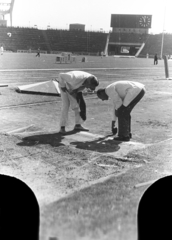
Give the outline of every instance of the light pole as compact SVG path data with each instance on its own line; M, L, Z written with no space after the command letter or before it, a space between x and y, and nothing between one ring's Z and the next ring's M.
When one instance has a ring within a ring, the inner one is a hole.
M89 55L89 30L87 30L87 55Z
M164 41L164 37L165 25L166 11L166 1L165 3L165 7L164 14L163 27L162 37L161 48L160 59L164 58L163 57L163 51Z

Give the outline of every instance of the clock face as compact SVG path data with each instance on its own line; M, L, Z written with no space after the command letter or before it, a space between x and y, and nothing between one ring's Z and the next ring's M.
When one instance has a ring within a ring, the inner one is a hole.
M151 18L148 16L141 16L139 19L139 23L140 27L146 28L150 28L151 26Z

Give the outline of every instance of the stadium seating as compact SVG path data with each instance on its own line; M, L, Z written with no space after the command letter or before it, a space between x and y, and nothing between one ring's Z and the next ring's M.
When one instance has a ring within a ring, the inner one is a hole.
M147 34L130 33L125 33L116 32L112 33L111 32L109 42L128 43L141 43L145 42L146 38L147 38Z
M7 27L6 27L0 27L0 44L3 44L5 50L10 51L17 52L18 50L35 52L40 47L41 51L49 53L67 52L71 52L76 54L93 55L97 55L104 51L108 34L109 33L97 32L88 32L75 30L71 31L67 30L60 30L52 29L42 30L34 28ZM111 32L109 42L124 43L135 43L140 44L145 43L145 46L138 57L146 57L146 55L152 56L156 53L160 56L162 41L162 34L146 34L118 32ZM163 54L168 55L172 55L172 34L164 34L164 39ZM11 37L10 37L8 33L11 33Z
M70 31L66 30L52 30L54 29L41 30L34 28L28 28L0 27L0 43L4 45L5 50L16 52L18 50L37 50L39 46L42 51L46 51L49 53L53 51L60 51L84 53L91 53L95 54L98 52L104 51L105 45L106 45L107 33L97 32ZM9 31L11 33L11 37L8 36Z
M144 55L149 54L149 56L153 56L156 52L159 56L161 52L162 40L162 34L158 34L152 35L150 34L147 39L145 43L145 47L143 49L140 54L140 56L146 56ZM163 55L172 55L172 34L164 34L163 49Z
M153 57L155 54L156 52L159 56L161 52L162 40L162 34L154 34L156 35L150 34L146 34L128 33L121 33L117 32L119 33L111 33L109 42L124 43L145 43L145 45L142 51L140 52L139 57L146 57L148 53L149 55L149 57ZM172 44L171 46L172 38L172 34L164 34L163 53L163 55L172 55Z

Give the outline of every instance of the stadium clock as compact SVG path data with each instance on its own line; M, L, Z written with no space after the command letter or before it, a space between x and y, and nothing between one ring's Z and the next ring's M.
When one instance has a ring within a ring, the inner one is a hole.
M139 19L139 23L140 27L149 28L151 25L151 20L150 16L141 16Z

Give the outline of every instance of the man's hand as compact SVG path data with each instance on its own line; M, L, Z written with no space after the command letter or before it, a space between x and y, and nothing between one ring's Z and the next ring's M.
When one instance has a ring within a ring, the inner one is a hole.
M115 128L115 121L113 119L111 126L111 130L114 135L117 133L117 128Z
M76 98L77 90L69 90L65 87L61 87L61 89L63 92L67 92L72 96L75 98Z
M77 90L70 90L72 91L68 91L68 92L72 97L76 98L77 92Z
M86 87L83 85L80 86L80 87L76 89L78 93L78 91L83 91Z
M111 126L111 128L114 128L115 126L115 121L113 119Z

